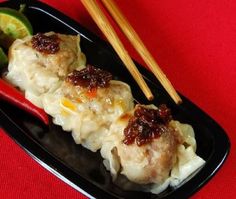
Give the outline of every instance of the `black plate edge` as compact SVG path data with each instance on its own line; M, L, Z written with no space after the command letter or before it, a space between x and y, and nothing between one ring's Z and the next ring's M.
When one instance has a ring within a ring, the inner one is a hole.
M182 194L184 194L183 197L187 197L189 196L198 190L215 175L226 159L229 153L230 149L230 143L229 139L227 135L224 131L214 120L208 116L198 107L190 101L185 97L181 95L185 103L185 107L181 107L181 109L193 109L201 115L209 120L209 117L211 120L211 125L215 126L218 132L220 132L217 136L221 139L221 143L214 143L223 145L222 144L226 146L225 150L222 150L217 147L217 152L212 155L208 163L212 171L211 176L203 172L202 175L206 177L206 180L199 184L200 185L189 193L184 193L187 187L187 183L178 188L175 192L179 192ZM46 10L51 13L58 17L52 17L62 22L67 20L66 24L68 24L72 27L75 26L80 29L79 33L81 33L87 38L94 41L105 48L109 48L109 50L114 51L109 44L102 40L93 33L92 33L85 28L80 25L75 21L62 13L44 3L37 1L33 0L33 1L22 0L17 2L18 4L22 3L26 3L29 7L33 7L38 8L42 10ZM22 140L18 138L16 133L12 133L17 129L17 133L24 132L17 125L1 111L1 118L6 118L2 120L11 122L15 126L8 126L2 125L5 130L11 132L10 134L6 132L28 153L32 156L36 157L37 154L35 154L34 147L30 146L30 142L34 140L28 138L27 142L22 144ZM63 164L54 157L54 161L58 161L57 164L50 164L51 162L47 165L54 171L58 170L57 166L58 162L62 168L66 167ZM49 153L40 148L40 151L43 153L42 151L51 158L52 158ZM146 68L140 68L141 71L149 72ZM221 160L220 163L216 164L215 161L216 159ZM198 181L195 176L190 180ZM44 162L44 158L42 155L40 160ZM103 192L98 195L100 196L104 194ZM16 1L10 0L11 3ZM100 189L96 191L101 192ZM60 20L61 17L64 20ZM156 83L156 80L152 81ZM105 198L108 195L104 195ZM38 158L34 159L37 161ZM86 183L86 188L88 185ZM12 128L15 127L16 129ZM87 36L84 35L89 35Z

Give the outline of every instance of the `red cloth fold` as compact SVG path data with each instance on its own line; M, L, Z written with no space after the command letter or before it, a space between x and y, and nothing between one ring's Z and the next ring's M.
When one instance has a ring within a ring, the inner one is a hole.
M236 92L234 86L236 86L236 38L235 34L236 30L236 1L230 0L225 1L219 0L201 0L197 1L193 0L135 0L131 1L123 0L115 0L127 18L143 40L146 45L177 90L178 90L214 118L225 130L230 138L231 144L231 152L226 162L217 174L203 187L198 192L191 197L194 198L233 198L236 193L236 177L235 172L236 158L234 153L236 149L236 127L235 123L236 113ZM37 163L33 160L1 130L0 135L0 178L1 182L0 189L0 194L2 198L50 198L85 198L85 197L44 169ZM78 0L65 1L61 0L43 0L48 4L58 9L95 33L102 35L82 5ZM143 63L129 43L119 31L123 42L132 56L141 63Z

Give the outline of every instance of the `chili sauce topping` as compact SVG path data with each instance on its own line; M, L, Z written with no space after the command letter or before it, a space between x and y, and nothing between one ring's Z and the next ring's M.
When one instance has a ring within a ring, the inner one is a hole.
M145 107L138 105L138 106L134 112L134 115L130 118L127 126L124 130L124 134L125 138L124 137L123 143L127 145L133 144L134 142L139 146L149 143L154 139L159 137L168 130L168 126L167 125L168 123L172 118L171 112L169 108L164 104L162 104L156 109L145 108Z
M59 36L58 38L57 34L50 35L48 36L42 33L38 33L32 37L31 44L32 42L32 47L38 51L47 54L54 54L60 50L59 44L60 42Z
M75 70L67 76L67 81L71 83L75 86L79 86L83 88L87 88L90 90L100 88L104 88L109 86L109 83L112 78L112 74L107 71L97 68L91 65L87 65L87 67L81 70Z

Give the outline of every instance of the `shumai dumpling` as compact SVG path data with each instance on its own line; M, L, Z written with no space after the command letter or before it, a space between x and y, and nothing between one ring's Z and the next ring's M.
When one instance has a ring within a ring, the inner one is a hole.
M39 33L33 36L28 36L22 39L15 40L9 50L9 58L8 73L5 78L14 85L25 91L26 98L36 105L42 108L41 99L41 95L48 92L52 92L58 88L67 75L75 69L85 66L86 59L80 48L80 35L67 35L51 32L43 34Z
M108 170L110 170L114 181L119 173L124 175L131 181L138 184L149 185L149 191L156 193L163 191L169 184L175 186L184 180L179 174L184 172L181 168L184 164L186 165L193 164L193 160L194 158L197 166L189 170L187 175L184 176L184 178L201 166L205 162L195 154L196 144L191 126L179 123L171 119L170 110L164 105L157 107L153 105L136 105L135 109L123 115L111 125L110 131L103 143L101 150L101 154L104 159L104 164ZM193 153L188 153L188 158L184 161L187 149ZM175 170L172 179L172 171L175 167Z
M133 97L129 86L121 81L111 80L111 77L109 73L92 66L89 66L79 71L75 71L70 74L65 82L53 93L46 94L43 99L43 106L46 112L52 116L54 123L60 125L66 131L72 131L72 136L77 144L81 144L85 147L93 151L100 149L102 141L106 136L109 130L111 123L124 113L133 109ZM99 84L103 85L105 82L106 86L94 85ZM103 73L103 77L99 75ZM80 85L76 84L80 81Z

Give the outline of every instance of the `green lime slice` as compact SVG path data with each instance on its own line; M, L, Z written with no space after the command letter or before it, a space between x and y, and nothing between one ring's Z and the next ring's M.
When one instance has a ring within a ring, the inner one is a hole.
M6 55L1 47L0 48L0 67L4 66L8 63L8 59L7 55Z
M16 39L17 38L22 38L28 35L32 35L33 34L33 30L31 25L28 19L20 12L16 10L9 8L0 8L0 29L6 34Z

